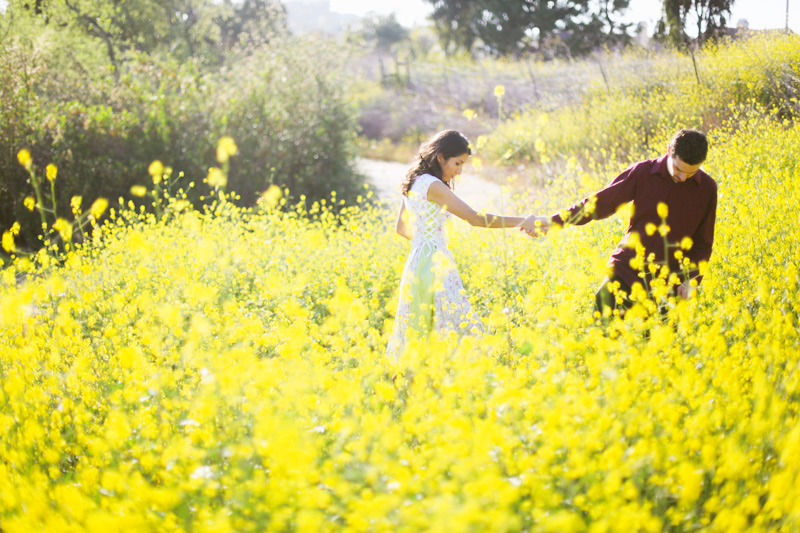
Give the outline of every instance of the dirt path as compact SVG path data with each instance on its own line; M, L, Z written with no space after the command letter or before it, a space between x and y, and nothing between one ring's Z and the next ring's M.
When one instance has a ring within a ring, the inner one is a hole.
M457 180L455 186L455 193L475 210L499 209L508 204L509 191L504 187L473 174L465 172ZM390 204L399 204L400 198L399 186L409 167L407 164L367 159L359 159L357 165L358 170L369 178L371 184L380 198Z

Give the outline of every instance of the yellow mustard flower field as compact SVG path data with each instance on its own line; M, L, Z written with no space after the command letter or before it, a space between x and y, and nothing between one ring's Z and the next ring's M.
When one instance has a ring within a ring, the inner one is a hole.
M254 531L533 531L537 532L800 531L800 277L800 128L777 118L754 113L709 133L713 145L705 168L720 184L715 250L698 294L688 301L673 302L666 318L641 316L604 326L593 319L590 308L607 257L623 232L627 214L532 240L515 231L481 231L456 220L450 229L450 244L471 299L490 330L483 338L433 338L411 344L398 362L384 358L408 244L394 233L396 206L372 202L366 189L362 203L332 212L333 199L308 209L280 205L280 191L268 193L261 209L241 209L221 197L208 212L193 211L180 201L167 201L158 216L144 213L137 204L109 206L90 242L66 252L59 264L29 257L4 266L0 300L0 525L2 532ZM509 211L552 213L612 178L624 162L586 171L576 162L534 202L509 195Z

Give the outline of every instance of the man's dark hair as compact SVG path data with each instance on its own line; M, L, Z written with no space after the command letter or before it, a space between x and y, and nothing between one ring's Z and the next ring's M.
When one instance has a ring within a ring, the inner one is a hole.
M678 156L681 160L690 165L698 165L705 161L708 151L708 141L706 135L701 131L694 129L680 129L673 137L669 145L669 156Z

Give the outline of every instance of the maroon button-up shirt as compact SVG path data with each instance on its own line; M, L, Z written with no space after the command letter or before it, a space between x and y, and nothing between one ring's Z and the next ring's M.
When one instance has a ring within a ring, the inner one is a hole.
M581 214L582 207L590 201L590 197L569 208L569 223L580 225L609 217L625 204L633 201L633 210L626 234L610 257L608 266L619 279L632 287L634 283L643 281L638 272L631 267L630 262L635 256L635 249L625 246L631 233L638 233L640 241L646 250L645 258L651 253L655 254L655 261L663 264L665 252L664 237L657 231L648 237L645 228L648 223L653 223L658 227L662 222L657 212L657 204L664 203L669 207L666 222L670 229L667 235L667 243L678 246L684 237L690 237L693 242L692 248L683 254L694 264L698 266L701 261L708 261L711 256L716 216L717 198L717 183L701 170L682 183L675 183L668 171L666 155L659 158L636 163L617 176L608 186L594 195L596 202L594 211L588 214ZM674 254L678 248L670 247L667 258L670 271L675 272L683 282L687 278ZM554 224L565 224L560 215L556 214L550 218ZM702 281L698 271L696 267L688 273L690 277Z

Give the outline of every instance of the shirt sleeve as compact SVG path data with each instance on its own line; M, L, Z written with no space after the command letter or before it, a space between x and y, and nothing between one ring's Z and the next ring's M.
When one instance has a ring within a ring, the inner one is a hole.
M607 187L567 209L568 215L566 220L562 217L563 211L551 216L552 223L558 225L583 225L592 220L599 220L607 218L615 213L625 204L634 199L636 190L637 176L641 173L642 163L630 167L617 176Z
M692 238L693 243L692 248L685 254L693 264L698 265L702 262L707 262L711 257L714 235L716 217L717 199L717 187L715 183L710 203L707 210L698 228ZM689 278L695 278L698 284L703 280L697 267L689 271Z

